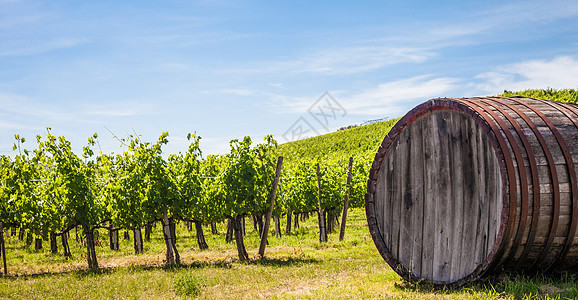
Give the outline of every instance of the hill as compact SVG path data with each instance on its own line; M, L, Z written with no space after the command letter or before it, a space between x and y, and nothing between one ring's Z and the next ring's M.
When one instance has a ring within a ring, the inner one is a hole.
M578 90L572 89L561 89L559 90L555 89L550 88L546 89L531 89L515 92L507 91L497 96L509 97L518 96L522 96L532 98L536 98L546 100L550 100L559 102L572 103L578 103Z
M352 155L355 161L366 163L371 163L376 152L383 139L393 126L399 119L393 119L379 122L367 125L354 127L323 135L282 144L279 147L281 153L288 162L304 159L325 161L338 159L336 160L346 161Z

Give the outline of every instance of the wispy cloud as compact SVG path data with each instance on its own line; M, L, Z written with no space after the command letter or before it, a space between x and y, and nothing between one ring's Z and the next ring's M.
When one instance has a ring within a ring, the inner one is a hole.
M130 101L125 102L111 103L87 104L80 107L79 112L83 115L91 116L114 117L120 117L141 116L154 114L158 109L158 106L146 103L141 103Z
M272 112L280 114L295 113L307 113L307 111L315 102L322 94L305 96L300 96L277 94L270 94L269 97L268 107Z
M27 8L23 1L12 1L0 0L0 29L10 30L1 33L1 35L7 36L14 35L18 36L18 34L22 28L44 19L48 14L48 13L35 10L36 9Z
M518 36L509 34L521 29L526 29L539 23L548 23L578 16L578 1L558 0L525 1L493 7L489 9L476 12L467 13L448 20L439 20L417 21L413 24L406 24L397 28L395 32L376 27L368 29L375 36L383 36L382 38L368 39L366 33L365 38L351 38L350 43L358 46L348 47L329 47L318 49L312 52L273 61L243 63L216 72L249 75L266 73L273 74L297 74L349 75L379 70L393 65L409 63L414 64L425 63L442 54L444 49L459 46L468 46L487 43L505 39L527 39L528 35Z
M572 17L578 15L578 2L571 0L540 0L536 1L519 1L499 6L481 13L493 22L498 21L502 24L495 24L498 25L502 25L508 23L522 23L526 24L536 22L550 22Z
M43 42L31 44L24 44L17 41L12 43L12 45L6 45L4 49L0 51L0 56L22 56L35 55L53 51L65 48L69 48L88 42L88 40L83 38L60 38L54 40Z
M496 71L485 72L475 76L479 83L474 84L476 88L488 94L494 94L506 90L518 90L542 88L578 88L578 61L575 57L567 56L561 56L550 60L536 60L526 61L498 67Z
M444 77L436 78L432 75L422 75L414 77L383 83L369 89L355 93L344 91L330 91L331 95L339 102L350 115L387 116L396 116L404 112L411 103L426 100L437 97L442 97L455 90L461 88L456 78L448 78ZM295 97L276 95L276 107L282 108L284 113L307 113L320 95Z
M209 94L221 94L239 96L249 96L264 95L269 94L265 92L260 90L250 88L246 88L240 87L242 88L230 88L218 89L209 91L205 91L202 93Z
M395 32L389 31L384 32L377 28L372 29L376 36L384 36L380 38L368 40L376 44L380 42L418 48L426 52L437 52L445 48L457 46L468 46L489 43L497 40L506 41L526 40L530 38L537 38L542 34L551 34L539 32L551 23L562 21L566 19L578 17L578 2L571 0L530 0L492 6L488 9L458 14L451 18L445 19L412 20L412 24L401 24L397 27ZM572 26L568 26L568 30L573 30Z
M424 62L435 54L424 49L404 47L395 47L384 45L369 45L365 46L341 48L330 48L322 49L313 53L281 60L273 61L253 63L250 66L244 65L240 67L217 71L222 73L243 74L258 74L262 73L299 75L305 73L331 75L348 75L376 70L389 66L402 63L417 63Z
M72 106L60 103L45 103L41 101L35 101L24 96L12 94L0 93L0 112L8 115L12 118L16 118L15 122L20 124L24 122L29 126L42 128L42 127L55 122L69 121L86 122L87 120L80 117L81 113ZM19 125L19 129L24 126Z
M381 84L376 87L348 97L339 99L349 114L384 116L396 116L406 111L408 104L415 103L437 97L447 96L448 93L458 87L457 79L453 78L435 78L430 75L424 75Z
M339 49L326 49L309 57L305 57L299 61L290 63L292 71L298 73L317 73L337 75L351 74L379 69L391 65L402 63L418 63L423 62L434 54L415 48L407 48L370 46L368 47L362 47Z
M124 117L140 115L147 115L141 111L133 110L104 110L100 109L102 110L95 110L86 112L85 114L91 116L96 116L115 117Z
M0 128L3 129L8 129L12 130L16 129L21 128L21 124L14 122L5 122L7 121L0 120Z
M578 61L575 57L561 56L550 60L539 60L525 61L498 67L496 71L485 72L475 76L474 83L465 79L442 77L435 77L431 75L425 75L384 83L372 88L350 96L335 93L337 99L345 108L349 114L384 116L397 116L402 115L414 105L432 98L450 96L471 96L475 93L481 95L487 95L499 93L505 89L514 91L534 88L578 88ZM305 111L308 107L303 100L295 102L300 111Z
M45 103L41 101L34 101L26 97L19 95L0 93L0 112L10 116L19 116L20 119L25 118L28 125L36 124L43 126L57 122L66 122L93 123L98 122L94 117L125 117L140 116L152 114L159 110L156 105L131 101L118 101L114 103L100 103L96 104L72 103ZM12 122L22 129L22 124L16 120Z

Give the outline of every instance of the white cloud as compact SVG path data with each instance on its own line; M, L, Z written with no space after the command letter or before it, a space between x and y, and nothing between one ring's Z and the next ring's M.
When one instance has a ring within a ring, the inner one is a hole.
M170 72L176 72L187 71L191 69L191 68L188 64L176 62L169 62L165 63L162 63L155 67L155 69L159 71Z
M402 114L417 102L421 102L433 98L446 96L452 90L457 88L456 79L452 78L433 78L429 75L423 75L406 79L380 84L376 87L343 99L338 99L350 115L351 114L383 116L390 116L394 117Z
M275 95L271 94L269 98L270 101L268 106L275 112L280 114L295 113L307 113L307 111L317 100L321 95L301 96L295 96Z
M393 81L381 84L369 89L356 93L349 91L328 91L333 97L346 111L348 115L385 116L395 117L405 112L413 104L433 98L448 96L448 93L462 87L457 83L458 79L442 77L436 79L431 75L422 75L415 77ZM270 98L274 104L270 107L278 108L283 113L296 113L307 114L312 105L318 100L321 95L295 96L271 95Z
M418 63L423 62L434 54L415 48L406 48L370 46L368 47L363 47L339 49L326 49L315 54L295 62L291 62L293 72L300 73L318 73L334 75L337 74L351 74L370 71L382 68L391 65L402 63Z
M268 86L279 89L284 89L284 87L283 83L269 83Z
M578 60L570 56L562 56L549 60L535 60L516 63L497 67L496 71L484 72L475 77L482 82L474 84L479 90L488 94L494 94L506 90L519 91L517 90L531 89L554 88L558 89L567 88L578 88Z
M550 22L572 17L578 15L578 2L571 0L540 0L536 1L519 1L514 3L501 6L483 13L485 15L489 17L491 21L498 21L502 24L495 24L497 25L501 25L509 23L521 23L526 24L538 22Z
M100 123L97 117L123 117L140 116L154 114L158 109L158 105L133 101L117 101L113 103L97 103L85 104L81 102L77 103L73 103L44 101L33 100L23 96L19 95L0 93L0 112L13 120L11 124L19 124L17 128L23 128L32 126L41 128L47 124L51 124L64 122L89 123ZM20 123L26 122L26 126Z
M350 115L384 116L395 117L405 114L414 105L433 98L452 96L457 93L462 96L471 96L474 92L483 95L495 94L505 90L516 90L547 88L578 88L578 59L570 56L562 56L549 60L538 60L526 61L498 67L493 71L482 73L475 77L477 82L468 84L467 81L456 78L442 77L435 77L431 75L423 75L380 84L373 88L345 97L343 92L332 92L335 97L347 111ZM300 98L291 102L296 111L305 112L311 104L311 98Z
M35 43L31 45L18 45L18 42L12 45L8 45L2 50L0 50L0 56L22 56L35 55L52 51L64 48L69 48L87 42L87 39L79 38L62 38L49 41L41 43Z
M275 74L297 74L350 75L382 69L392 65L408 63L423 63L438 55L439 50L452 47L482 44L492 41L507 39L512 40L532 38L526 35L518 36L511 36L516 30L534 28L540 24L554 22L578 16L578 2L565 0L540 0L536 1L523 1L494 7L481 11L466 13L450 20L441 20L417 21L413 24L401 24L395 32L376 27L371 29L375 36L382 36L382 38L368 39L353 39L350 43L359 46L341 47L328 47L292 57L272 61L252 63L217 71L218 73L251 75L264 73Z
M100 116L113 117L125 117L139 115L144 115L145 113L135 110L105 110L99 109L101 110L95 110L86 112L85 114L88 115Z
M56 120L64 118L65 114L57 111L54 105L48 105L48 107L42 103L33 101L24 96L14 94L0 93L0 112L6 113L13 116L32 116L39 120Z
M15 122L7 122L0 120L0 128L3 129L9 129L13 130L16 129L21 128L21 125Z
M219 89L211 91L204 91L205 94L223 94L227 95L244 96L254 96L267 94L264 92L256 89L244 88L226 88L224 89Z
M153 114L158 108L157 106L151 104L134 102L130 101L125 102L107 103L102 103L85 105L79 109L80 114L85 115L92 116L115 117L121 117L140 116Z
M296 57L274 61L269 61L261 63L253 63L248 66L244 64L240 67L217 70L217 73L240 75L248 75L265 73L274 74L301 74L305 73L331 75L348 75L376 70L389 66L402 63L420 63L425 61L436 54L420 48L402 47L395 47L384 45L368 45L368 46L341 48L328 48Z
M549 28L543 25L578 17L578 2L574 0L534 0L530 1L518 1L501 5L494 5L487 9L456 14L454 18L438 19L412 20L412 23L402 23L392 31L385 29L375 28L371 30L384 37L370 40L374 43L392 43L408 47L418 48L427 53L436 52L440 49L458 46L468 46L491 43L497 41L506 41L510 42L524 40L542 38L546 35L551 35L553 32L540 32ZM563 30L573 31L573 26L560 24Z

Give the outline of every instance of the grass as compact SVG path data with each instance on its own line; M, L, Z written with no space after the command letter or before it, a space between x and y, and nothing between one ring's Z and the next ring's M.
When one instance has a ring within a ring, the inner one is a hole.
M7 247L9 276L0 278L0 299L181 299L194 298L217 299L250 299L261 298L286 299L355 298L416 299L573 299L578 297L578 282L572 274L555 277L538 276L533 278L501 275L455 290L437 289L427 284L414 284L403 281L384 261L378 253L368 232L363 209L352 209L349 214L348 226L345 241L338 241L338 233L331 234L327 243L319 244L316 228L317 221L314 217L302 222L299 229L280 238L271 237L263 260L255 259L259 241L251 223L247 222L246 245L252 260L240 263L236 258L235 243L226 244L224 240L224 226L219 227L220 235L213 235L206 229L206 239L211 249L204 251L197 250L194 232L188 232L184 226L178 225L178 246L183 262L183 266L168 268L163 265L164 245L159 227L154 230L151 242L145 242L145 254L133 255L132 241L122 241L120 251L108 250L107 236L101 236L104 245L96 248L101 269L96 272L86 271L86 262L82 256L84 248L71 237L71 248L74 258L68 261L60 255L49 254L48 250L36 251L26 247L14 237L9 237Z

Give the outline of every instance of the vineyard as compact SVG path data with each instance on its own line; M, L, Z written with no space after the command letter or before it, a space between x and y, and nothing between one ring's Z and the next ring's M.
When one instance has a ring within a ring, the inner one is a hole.
M22 274L21 266L26 257L48 248L50 255L42 258L43 264L60 263L62 259L77 267L80 255L89 270L102 270L98 258L123 257L130 246L136 258L162 254L165 267L183 266L181 253L193 248L202 256L213 247L220 251L235 250L238 261L253 261L249 255L256 244L276 244L277 239L284 236L296 244L309 233L315 234L316 246L311 251L338 249L346 252L357 246L365 252L374 251L363 217L364 197L369 167L383 138L398 119L361 126L356 126L321 136L279 145L270 135L257 145L248 137L230 142L230 153L223 155L202 155L202 138L193 134L188 135L189 145L187 151L168 155L162 151L169 141L166 131L154 142L143 141L138 135L119 139L120 153L103 154L99 149L99 137L95 134L89 138L81 154L72 151L72 144L64 137L53 136L49 128L32 143L25 137L15 135L13 154L0 156L0 242L4 274ZM578 94L575 90L529 90L515 93L507 92L502 96L520 95L576 103ZM350 223L346 220L347 206L355 211L356 238L350 243L338 244L327 240L327 234L335 233ZM400 280L390 269L380 280ZM370 264L383 263L376 251L367 255L377 257ZM16 271L11 271L11 261L7 257L18 260ZM566 284L576 289L573 277L564 279ZM23 254L5 253L15 249L28 249ZM267 240L269 215L272 233ZM296 255L294 248L283 255ZM263 258L260 250L255 259ZM275 173L281 166L279 178ZM5 247L5 240L9 241L10 247Z
M234 240L240 261L248 259L243 236L246 219L254 221L261 236L272 196L275 202L271 213L275 234L281 235L281 218L285 224L284 232L290 234L292 229L299 227L299 219L311 215L319 217L320 242L327 240L327 232L333 232L338 224L347 222L340 219L347 193L349 208L363 207L367 171L381 135L395 123L389 121L345 130L324 136L278 146L270 135L262 143L254 145L249 137L231 141L230 154L201 156L200 137L188 134L190 145L185 153L163 155L162 147L168 143L168 133L163 133L155 143L143 142L137 135L117 140L125 150L118 154L105 154L99 151L99 138L96 134L90 137L80 156L73 152L71 143L61 136L56 138L47 127L45 138L37 135L34 147L23 137L15 135L14 156L3 155L1 161L0 210L0 232L13 235L38 250L48 243L52 254L61 251L64 257L71 257L69 242L71 231L86 247L86 259L89 270L99 268L95 244L103 242L102 234L107 233L110 250L119 250L119 240L132 236L135 255L143 252L143 242L149 241L152 228L158 223L163 227L167 265L180 263L175 226L180 222L196 229L197 246L201 250L208 249L202 226L210 226L213 233L220 222L226 225L225 240ZM275 178L276 160L281 155L285 160L275 193L272 186ZM364 150L355 152L350 163L348 154L356 148ZM333 145L325 149L318 149L313 145ZM352 176L347 184L348 167ZM351 143L352 138L359 139L356 143Z

